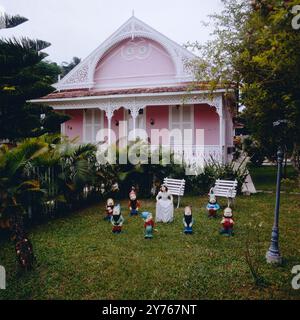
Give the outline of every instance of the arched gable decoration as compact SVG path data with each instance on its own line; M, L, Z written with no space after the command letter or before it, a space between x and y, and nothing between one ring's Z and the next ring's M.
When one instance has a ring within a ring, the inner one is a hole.
M196 56L184 48L160 33L149 26L140 20L133 16L94 51L67 75L60 81L54 85L59 90L89 88L93 88L94 84L94 76L95 70L99 61L108 51L112 49L121 42L127 39L133 39L136 37L148 39L159 43L167 52L173 61L176 72L176 81L177 83L194 80L192 76L185 68L185 61L195 59Z

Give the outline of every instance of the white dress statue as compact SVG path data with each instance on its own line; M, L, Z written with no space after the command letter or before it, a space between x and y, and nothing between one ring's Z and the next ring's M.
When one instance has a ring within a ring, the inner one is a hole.
M168 191L167 187L163 185L162 186L159 193L157 194L156 199L157 200L156 207L156 222L162 222L166 223L174 221L173 220L174 209L173 202L173 197Z

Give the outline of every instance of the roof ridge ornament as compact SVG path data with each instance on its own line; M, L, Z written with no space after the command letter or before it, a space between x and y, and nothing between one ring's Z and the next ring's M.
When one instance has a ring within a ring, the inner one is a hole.
M131 24L131 39L134 40L135 36L135 19L132 19ZM136 18L134 16L134 9L133 12L132 18Z

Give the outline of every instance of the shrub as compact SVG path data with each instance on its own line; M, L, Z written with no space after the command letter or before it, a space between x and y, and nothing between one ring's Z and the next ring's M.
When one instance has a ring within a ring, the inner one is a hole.
M209 190L214 184L217 179L234 180L238 180L238 192L240 193L244 182L248 174L248 170L244 163L245 159L239 164L233 161L229 163L223 164L218 162L211 158L197 176L186 176L186 180L187 192L194 194L208 194Z
M261 166L266 157L266 151L258 142L254 140L250 137L246 137L243 141L242 147L245 152L247 153L250 158L251 163L255 166Z

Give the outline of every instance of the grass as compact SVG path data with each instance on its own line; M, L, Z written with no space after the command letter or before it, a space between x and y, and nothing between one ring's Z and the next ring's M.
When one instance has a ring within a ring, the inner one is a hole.
M34 247L38 262L34 270L24 275L17 275L13 247L10 242L1 243L0 262L7 269L7 290L0 290L0 299L300 299L300 291L293 290L291 286L292 275L291 270L293 266L300 263L299 233L300 217L300 203L298 195L282 195L280 242L284 261L283 266L277 267L266 264L264 256L269 246L273 217L274 195L260 195L248 197L240 197L236 200L235 219L235 236L230 238L219 235L220 220L209 220L205 214L206 197L183 197L182 205L193 204L193 213L195 220L194 235L188 237L182 233L182 208L175 210L175 222L165 225L159 224L153 240L144 240L143 235L143 220L139 217L128 218L128 213L124 208L123 213L126 220L123 233L119 235L111 234L111 224L102 220L104 203L90 207L65 218L56 219L32 229L30 234ZM260 286L256 285L245 260L246 240L253 248L250 253L259 276L268 285ZM154 211L154 201L144 200L142 204L144 210ZM127 201L121 204L126 208ZM225 200L221 199L221 204L225 204ZM256 226L262 222L261 228Z
M270 191L275 191L276 187L277 166L263 166L261 167L252 167L250 170L251 176L257 190ZM282 180L282 190L289 192L300 192L299 185L297 181L297 174L295 170L294 170L292 166L287 166L286 176L287 180Z

